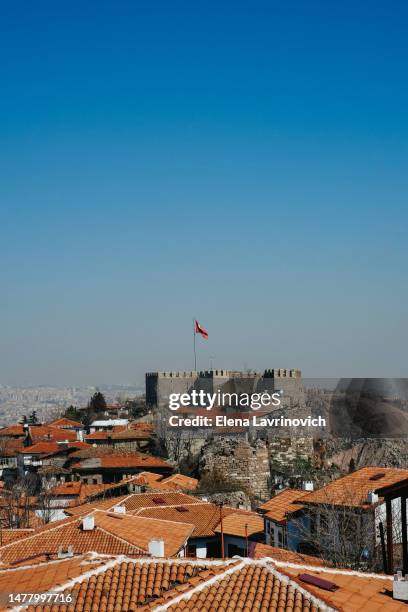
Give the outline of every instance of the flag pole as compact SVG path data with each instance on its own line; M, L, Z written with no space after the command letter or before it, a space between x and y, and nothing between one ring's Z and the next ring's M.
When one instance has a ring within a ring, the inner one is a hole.
M194 371L198 370L197 369L196 350L196 338L195 323L195 319L193 319L193 340L194 358Z

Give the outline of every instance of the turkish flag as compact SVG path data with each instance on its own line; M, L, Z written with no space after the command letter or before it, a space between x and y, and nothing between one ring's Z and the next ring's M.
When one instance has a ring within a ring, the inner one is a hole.
M196 335L198 332L204 339L208 339L208 332L199 324L197 320L195 320L195 331Z

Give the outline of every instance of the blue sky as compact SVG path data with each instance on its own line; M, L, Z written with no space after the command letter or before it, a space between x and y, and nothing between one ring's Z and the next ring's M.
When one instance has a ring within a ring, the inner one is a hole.
M405 376L407 359L407 210L408 6L405 2L290 2L24 2L0 3L0 251L0 384L93 384L141 382L145 370L187 368L192 367L192 317L196 317L210 332L209 342L198 341L199 365L237 368L300 367L307 376Z

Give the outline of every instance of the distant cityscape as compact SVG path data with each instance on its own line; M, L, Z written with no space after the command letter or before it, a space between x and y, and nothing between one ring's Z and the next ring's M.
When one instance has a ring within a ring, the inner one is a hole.
M54 418L71 405L78 407L86 405L97 388L101 390L109 403L133 398L143 393L144 385L133 385L67 386L20 386L0 385L0 425L8 425L34 410L41 421L46 421Z

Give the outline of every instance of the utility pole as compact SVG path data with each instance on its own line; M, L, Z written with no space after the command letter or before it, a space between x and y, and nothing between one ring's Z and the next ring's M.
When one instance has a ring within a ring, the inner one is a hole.
M248 525L246 522L245 526L245 530L246 548L246 557L250 556L249 555L248 546Z
M223 560L225 559L224 546L224 540L223 521L223 514L222 510L223 506L223 502L221 501L216 504L219 505L220 511L220 519L221 539L221 556Z

